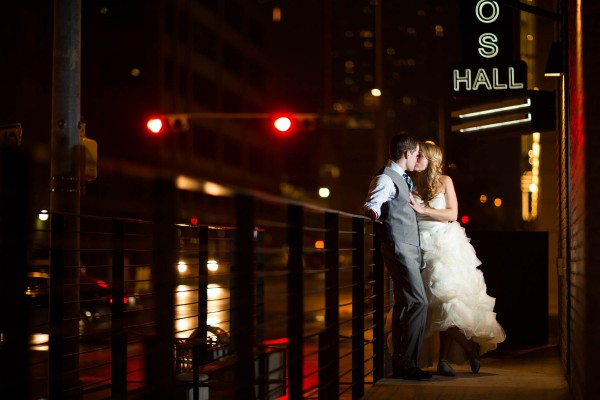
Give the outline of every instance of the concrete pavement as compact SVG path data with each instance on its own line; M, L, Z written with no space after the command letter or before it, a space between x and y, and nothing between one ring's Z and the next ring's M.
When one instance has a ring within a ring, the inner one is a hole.
M429 381L412 381L384 378L367 390L363 400L395 399L410 400L433 400L437 399L452 400L570 400L567 383L565 379L558 348L555 343L541 346L516 349L498 349L481 357L481 371L476 375L471 373L468 363L453 366L457 373L456 377L444 377L436 375Z

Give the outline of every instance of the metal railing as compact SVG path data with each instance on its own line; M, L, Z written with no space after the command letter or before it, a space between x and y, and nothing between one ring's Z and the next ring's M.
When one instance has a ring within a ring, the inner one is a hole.
M220 197L178 186L176 178L157 181L155 217L147 220L80 215L51 214L46 222L38 221L28 236L26 248L6 248L4 237L15 232L3 225L2 260L15 260L14 273L2 275L3 284L27 282L27 286L13 292L11 301L25 301L28 306L21 310L27 323L15 331L2 321L1 361L3 369L10 371L15 359L26 360L27 379L21 378L23 398L146 398L241 399L362 398L367 387L384 376L387 365L384 322L389 306L389 287L370 221L363 217L256 193L230 190ZM204 210L197 209L198 225L179 224L176 210L183 207L176 194L186 190L186 209L202 203ZM77 250L61 247L62 237L78 233L80 246ZM65 270L79 274L79 285L63 285ZM81 261L76 265L65 265L65 252L78 251ZM79 219L80 232L65 232L69 217ZM35 219L29 209L16 215L24 221Z

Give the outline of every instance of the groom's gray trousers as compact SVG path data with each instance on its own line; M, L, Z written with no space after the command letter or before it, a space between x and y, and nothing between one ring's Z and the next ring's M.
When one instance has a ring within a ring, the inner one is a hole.
M394 303L392 318L392 341L394 349L394 359L403 363L408 363L414 366L419 358L419 354L426 324L428 302L426 296L423 281L421 275L421 252L419 246L403 243L386 242L381 244L382 255L387 269L393 281Z

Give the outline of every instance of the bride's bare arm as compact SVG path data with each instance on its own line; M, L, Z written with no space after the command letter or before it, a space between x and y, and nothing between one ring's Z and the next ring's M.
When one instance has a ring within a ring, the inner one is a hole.
M456 221L458 216L458 204L456 195L452 180L449 176L443 175L440 178L440 182L442 186L446 204L446 209L436 209L419 205L411 195L409 204L417 213L442 222L452 221Z

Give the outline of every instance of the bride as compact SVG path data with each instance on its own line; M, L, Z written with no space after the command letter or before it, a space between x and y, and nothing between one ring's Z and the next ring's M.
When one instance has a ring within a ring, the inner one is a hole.
M429 302L426 336L431 337L435 332L440 332L440 352L437 367L437 374L445 376L455 376L451 363L458 364L468 360L473 373L477 373L480 367L479 356L493 349L506 338L505 332L496 320L496 315L493 311L495 299L487 294L483 273L477 267L481 264L462 227L456 222L458 211L458 203L452 180L449 176L442 174L442 153L439 147L428 142L422 143L415 167L415 188L411 196L410 203L417 214L422 252L425 265L422 274Z

